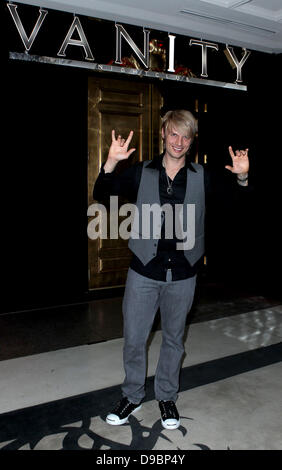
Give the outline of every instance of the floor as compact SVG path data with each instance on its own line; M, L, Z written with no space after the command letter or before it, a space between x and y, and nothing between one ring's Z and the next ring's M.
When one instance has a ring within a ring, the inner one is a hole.
M127 424L118 427L106 425L105 416L120 395L120 385L123 380L122 355L123 342L122 333L121 297L103 299L49 309L0 315L1 342L0 355L0 449L73 450L77 449L124 450L282 450L282 300L248 292L238 292L215 285L201 287L196 295L194 305L188 319L185 335L185 355L181 374L179 396L177 404L181 417L181 427L175 431L164 430L161 426L158 405L154 399L153 382L161 340L161 330L158 316L148 343L148 377L146 385L147 394L140 411L130 417Z

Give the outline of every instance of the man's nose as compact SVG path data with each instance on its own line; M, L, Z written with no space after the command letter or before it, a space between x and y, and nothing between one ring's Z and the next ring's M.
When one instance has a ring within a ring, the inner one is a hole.
M181 135L180 137L178 134L176 141L177 145L182 146L182 142L183 144L182 139L183 139Z

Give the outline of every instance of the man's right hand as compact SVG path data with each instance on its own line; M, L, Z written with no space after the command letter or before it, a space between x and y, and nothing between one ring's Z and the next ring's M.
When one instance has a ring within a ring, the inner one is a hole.
M128 147L132 139L133 135L133 131L130 131L127 140L124 139L119 135L116 139L115 134L115 130L112 130L112 142L109 151L107 160L104 166L105 173L112 172L115 168L118 162L125 159L128 159L131 154L136 150L135 148L128 150Z

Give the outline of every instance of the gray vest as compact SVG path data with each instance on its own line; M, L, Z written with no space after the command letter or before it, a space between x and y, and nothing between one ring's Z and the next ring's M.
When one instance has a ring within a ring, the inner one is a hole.
M153 259L157 255L158 243L161 232L161 227L164 217L163 212L159 224L157 224L158 233L153 234L151 229L150 236L144 237L144 231L142 235L142 206L146 204L149 205L157 204L160 208L159 185L159 170L147 167L152 161L145 161L143 166L140 184L137 196L136 206L136 210L132 227L130 240L128 245L130 249L140 260L145 265ZM205 197L204 178L203 166L193 163L196 173L187 168L187 183L185 196L183 206L183 224L184 232L189 231L187 227L187 204L195 204L195 228L192 229L195 234L195 242L193 247L190 243L189 249L184 249L184 254L188 261L192 266L199 260L205 251L204 242Z

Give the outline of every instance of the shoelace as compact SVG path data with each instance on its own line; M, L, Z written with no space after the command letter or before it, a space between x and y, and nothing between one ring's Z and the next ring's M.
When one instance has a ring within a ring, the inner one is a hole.
M125 403L123 407L121 408L123 401L122 399L118 404L114 410L115 411L120 411L118 412L122 413L131 405L135 406L133 404L128 401L125 401Z
M175 418L177 416L177 412L175 404L173 401L168 401L164 402L160 402L161 411L164 417L171 417Z

